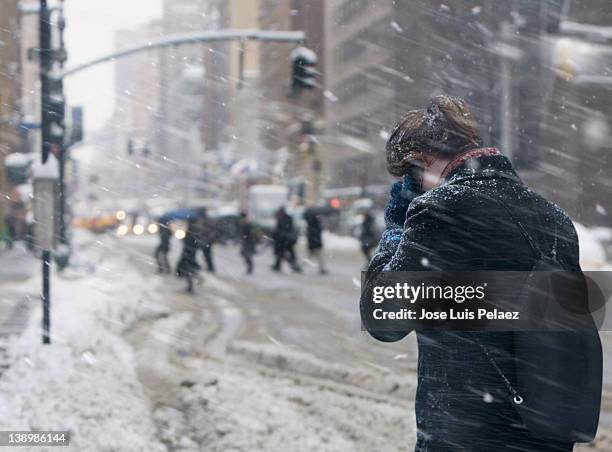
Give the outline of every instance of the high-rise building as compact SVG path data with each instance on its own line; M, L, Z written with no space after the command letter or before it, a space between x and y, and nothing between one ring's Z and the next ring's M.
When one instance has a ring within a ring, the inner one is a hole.
M37 58L32 58L31 49L39 48L39 21L38 14L26 14L21 16L21 43L20 41L21 52L22 94L21 92L23 114L26 120L35 123L40 121L40 70ZM28 135L28 147L31 152L38 148L39 140L36 139L37 131Z
M406 2L387 0L333 0L326 2L327 58L327 98L326 119L335 134L364 140L369 146L371 154L355 151L347 157L338 155L333 186L342 187L386 184L389 180L382 155L390 127L408 110L423 107L432 96L443 93L461 96L468 101L478 120L484 140L489 145L503 146L519 166L530 167L537 156L533 143L537 141L542 110L537 104L547 90L546 82L551 74L546 72L541 38L549 27L548 17L562 8L557 0L538 2L515 0L506 2L459 0L417 0Z
M122 133L121 141L126 142L128 138L144 143L152 143L156 126L155 115L159 105L159 52L147 52L118 60L115 64L115 92L114 119ZM115 48L119 50L138 43L144 43L161 37L161 22L155 21L133 29L117 31L115 37Z
M329 188L354 187L364 190L370 186L387 183L382 153L386 131L395 119L395 105L397 101L396 79L410 79L410 72L400 73L395 67L394 39L399 27L396 21L395 3L388 0L330 0L325 3L326 69L326 121L330 133L342 139L347 145L336 149L327 159L326 165L330 168ZM351 147L351 142L360 144ZM400 2L406 5L413 2Z
M127 196L137 197L163 190L164 184L173 169L165 168L162 154L156 146L158 121L157 114L159 103L160 51L150 51L133 55L128 58L118 59L115 64L115 83L114 114L110 123L109 138L114 144L115 153L122 158L133 159L136 166L125 165L119 168L124 173L117 177L117 168L100 170L97 176L104 185ZM152 41L160 37L162 27L160 21L154 21L131 29L119 30L115 32L115 50L121 50L131 46ZM134 176L134 167L146 167L146 171L139 171L138 178Z
M5 0L0 3L0 222L3 222L7 206L7 197L9 190L4 162L7 155L16 152L20 152L24 150L23 136L20 132L21 112L21 77L20 16L18 0Z

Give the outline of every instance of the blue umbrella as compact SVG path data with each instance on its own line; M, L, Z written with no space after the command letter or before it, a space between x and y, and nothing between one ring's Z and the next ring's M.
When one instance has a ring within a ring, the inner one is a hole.
M167 223L174 221L187 221L192 219L196 219L200 216L197 210L189 208L182 208L165 213L159 217L158 221L162 224Z

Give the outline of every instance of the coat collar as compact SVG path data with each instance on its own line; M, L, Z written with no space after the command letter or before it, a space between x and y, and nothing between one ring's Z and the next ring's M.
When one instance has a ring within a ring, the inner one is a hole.
M476 148L459 155L448 164L442 175L446 184L455 184L465 180L496 178L501 178L510 179L519 182L520 178L515 171L509 159L502 154L497 148Z

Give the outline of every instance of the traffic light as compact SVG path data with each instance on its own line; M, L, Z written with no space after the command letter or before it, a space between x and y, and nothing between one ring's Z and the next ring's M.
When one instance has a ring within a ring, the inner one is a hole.
M317 72L315 68L318 60L317 54L314 51L303 46L298 46L291 52L290 56L292 63L292 93L295 94L299 93L303 89L311 89L317 86L316 78Z
M65 102L63 96L60 94L53 94L49 96L48 111L49 116L48 117L50 124L50 133L49 142L53 145L62 146L64 141L65 121Z

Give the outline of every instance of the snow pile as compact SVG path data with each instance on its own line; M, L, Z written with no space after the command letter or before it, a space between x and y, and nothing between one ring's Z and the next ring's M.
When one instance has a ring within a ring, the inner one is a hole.
M409 449L415 438L414 417L410 404L402 400L394 404L361 394L327 386L319 380L309 383L299 382L291 375L272 377L242 366L234 367L206 361L200 371L203 376L198 382L186 383L182 389L180 409L164 407L157 410L155 416L163 438L172 450L193 451L202 450L195 445L205 445L206 450L217 451L250 452L254 451L281 452L292 450L319 452L356 451L370 452L374 450L399 451Z
M33 312L28 328L12 347L12 364L0 381L0 430L71 430L71 449L86 452L118 450L155 452L165 450L155 437L155 431L143 391L136 377L132 350L119 335L136 318L152 308L139 296L144 286L143 278L118 257L112 257L104 262L98 262L97 269L93 274L68 280L54 277L52 289L52 345L46 346L40 345L40 311ZM87 251L80 252L90 261L100 261L102 257L101 248L89 242ZM37 290L40 282L35 280L29 287L30 292ZM110 273L109 268L125 269L119 274Z
M376 372L323 361L311 355L289 347L270 344L258 344L239 341L230 344L228 351L240 355L266 367L293 372L303 375L344 384L350 384L374 393L392 395L403 398L407 401L414 398L415 389L415 382L411 375L399 375L390 371L380 370Z

